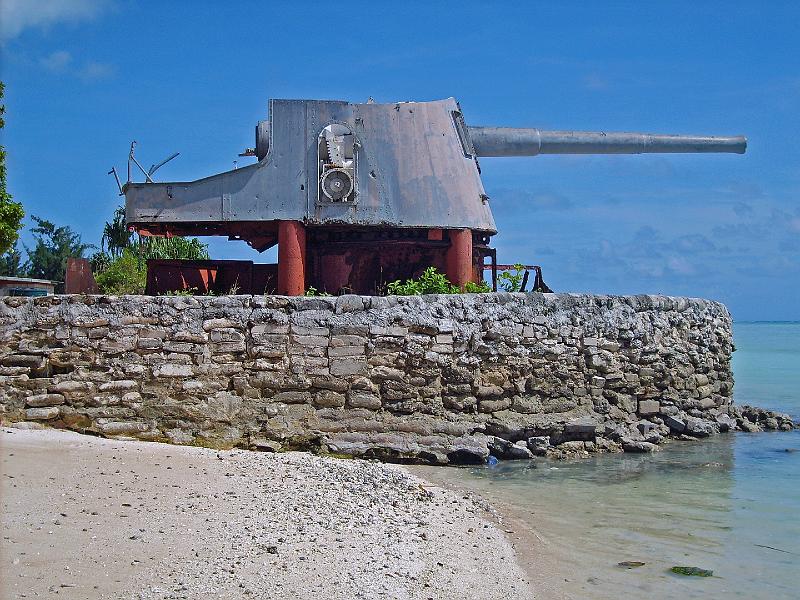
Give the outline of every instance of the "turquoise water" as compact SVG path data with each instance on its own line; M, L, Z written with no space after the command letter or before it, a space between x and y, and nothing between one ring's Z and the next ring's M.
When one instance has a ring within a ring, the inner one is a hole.
M535 469L521 463L457 470L457 481L508 507L537 533L537 551L551 553L560 565L573 571L565 584L568 598L603 598L636 597L649 598L800 598L800 431L780 433L728 434L700 442L676 442L654 455L606 455L570 462L537 461ZM800 323L736 323L733 330L737 349L734 358L736 403L749 403L788 413L800 421ZM674 565L693 566L714 570L713 578L680 577L667 572ZM647 564L631 570L618 567L619 561L641 561Z

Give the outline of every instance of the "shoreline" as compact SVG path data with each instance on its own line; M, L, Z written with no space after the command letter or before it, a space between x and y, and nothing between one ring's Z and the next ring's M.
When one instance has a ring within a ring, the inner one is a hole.
M148 442L104 439L56 430L24 430L3 428L0 432L2 458L3 596L11 599L58 593L60 598L274 598L291 597L362 598L470 598L480 589L480 598L533 598L531 579L520 566L512 544L488 513L486 504L422 478L405 467L355 460L342 460L295 452L273 454L240 450L221 451Z
M610 600L632 594L652 598L698 598L740 595L755 598L789 598L796 589L796 575L788 565L798 553L796 539L783 523L794 514L791 495L794 484L782 474L789 465L796 465L800 431L787 432L722 434L711 440L676 442L654 455L624 455L568 460L541 460L533 472L522 463L499 465L494 469L467 468L442 470L420 465L411 471L443 486L483 499L497 509L502 527L517 552L517 559L531 580L538 597ZM674 565L690 565L713 570L714 577L704 580L678 576L669 571ZM771 482L776 500L787 504L777 515L769 500L762 498L761 478Z
M497 527L502 531L514 550L517 561L531 583L535 597L550 600L577 600L578 596L571 594L564 584L579 576L580 572L573 568L567 569L569 556L564 547L560 545L548 535L536 530L521 514L522 509L496 496L490 499L481 491L452 475L451 471L466 467L450 467L443 471L441 467L425 465L409 465L408 470L413 474L463 496L467 496L491 508L491 517Z

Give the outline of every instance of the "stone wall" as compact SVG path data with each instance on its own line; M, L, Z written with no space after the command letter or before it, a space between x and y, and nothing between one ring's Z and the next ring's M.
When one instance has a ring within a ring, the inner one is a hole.
M4 298L0 304L0 409L4 422L39 421L75 430L180 443L269 449L304 448L326 452L439 462L483 460L489 451L502 457L618 450L646 451L669 435L703 436L738 424L732 409L731 319L724 305L706 300L648 296L622 297L583 295L501 293L420 297L322 297L234 296L222 297L54 296L36 299Z

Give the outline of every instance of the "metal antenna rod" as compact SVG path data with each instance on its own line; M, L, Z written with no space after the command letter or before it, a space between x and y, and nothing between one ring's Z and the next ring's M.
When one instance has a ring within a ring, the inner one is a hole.
M132 177L131 168L131 159L133 158L136 142L134 139L131 143L127 167L127 179L126 184L131 182Z
M109 175L113 174L119 189L119 196L125 195L124 194L122 189L122 185L118 175L115 167L111 167L113 168L108 172Z
M180 152L175 152L167 158L160 162L151 166L148 172L148 174L152 176L158 169L170 161L179 156Z
M154 183L154 181L148 173L137 160L134 155L134 149L137 141L133 141L131 145L131 150L129 155L128 172L128 182L130 182L130 162L132 161L142 172L146 176L146 181L150 183Z
M142 172L145 176L148 183L154 183L154 181L148 173L136 159L135 157L131 156L131 158L136 165Z

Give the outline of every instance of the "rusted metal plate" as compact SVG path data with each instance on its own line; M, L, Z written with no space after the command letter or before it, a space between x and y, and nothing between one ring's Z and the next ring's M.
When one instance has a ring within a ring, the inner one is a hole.
M90 263L87 259L79 258L68 258L67 261L65 274L64 293L69 294L94 294L98 293L98 287L93 275Z
M145 293L149 295L161 295L173 292L188 292L199 295L212 294L267 294L275 292L277 281L277 264L255 264L250 261L239 261L213 260L209 261L179 260L147 260L147 281Z

